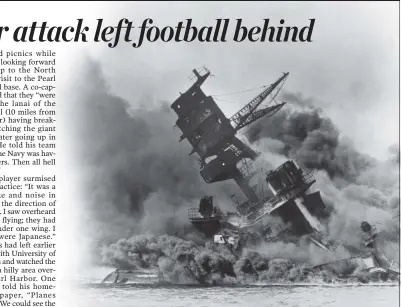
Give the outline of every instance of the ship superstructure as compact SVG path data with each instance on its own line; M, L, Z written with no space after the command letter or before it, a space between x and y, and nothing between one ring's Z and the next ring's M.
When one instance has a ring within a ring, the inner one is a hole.
M238 112L229 119L225 115L216 103L212 96L207 96L200 87L210 75L210 71L204 68L202 76L197 70L193 70L196 80L193 85L174 102L170 107L179 115L175 125L182 131L180 141L187 139L192 147L190 154L197 153L201 164L200 174L207 183L213 183L233 179L252 203L256 203L260 200L249 184L247 174L243 172L243 165L247 163L246 160L254 160L260 155L236 136L236 132L260 118L273 115L284 106L285 102L277 103L273 102L278 92L272 93L284 82L288 75L288 72L263 91ZM268 106L259 108L263 101L273 93Z
M238 249L245 246L276 240L291 240L306 237L319 247L335 255L337 244L327 239L321 221L329 216L319 192L309 192L310 188L316 181L312 172L306 172L293 161L289 160L274 169L263 173L257 172L255 164L262 155L253 149L244 141L237 138L237 132L241 129L261 118L272 116L282 108L286 102L276 102L275 99L289 74L285 73L271 85L265 86L263 91L253 99L232 117L228 119L211 96L207 96L200 87L210 75L210 70L194 70L194 84L170 106L179 115L175 125L182 131L180 141L187 139L192 148L190 155L197 153L200 164L200 173L205 182L210 183L228 180L234 180L245 196L245 201L236 202L236 211L223 213L214 203L213 196L205 196L200 199L198 207L189 209L188 216L191 223L207 237L212 238L214 243L227 246L236 260L239 259ZM399 264L389 260L381 248L377 239L379 234L375 226L363 221L361 227L361 237L366 253L314 266L310 270L332 272L339 277L355 277L359 280L371 279L388 280L399 280ZM157 266L155 270L124 270L118 269L109 274L102 282L119 285L129 283L170 283L168 276L164 277L161 269ZM196 283L203 284L214 283L207 279L213 272L210 268L206 271L185 255L176 259L163 254L170 261L181 268L184 273ZM236 277L231 263L220 272L222 276ZM263 181L256 187L252 182L256 175L262 175Z
M285 73L274 82L268 86L260 93L230 118L226 117L213 98L204 93L201 86L210 75L210 71L204 68L200 70L193 70L195 80L192 86L175 101L170 107L179 115L175 125L182 131L180 141L187 139L192 147L190 155L197 153L200 163L200 173L205 182L211 183L229 180L234 180L245 195L246 201L237 204L237 212L224 214L214 205L212 197L206 197L201 200L198 208L189 209L189 218L192 224L208 236L213 236L220 230L225 228L243 231L256 225L268 215L279 217L282 222L271 226L266 226L262 232L264 239L269 240L283 233L289 232L293 235L298 236L308 234L315 243L324 246L322 238L323 228L319 221L319 217L324 217L325 208L319 193L307 194L307 190L316 181L311 173L306 173L292 161L288 161L266 174L265 183L270 191L266 193L257 193L257 187L251 186L250 181L255 174L255 162L261 154L253 149L236 135L239 130L251 124L259 119L272 116L284 106L287 102L277 102L276 98L289 74Z

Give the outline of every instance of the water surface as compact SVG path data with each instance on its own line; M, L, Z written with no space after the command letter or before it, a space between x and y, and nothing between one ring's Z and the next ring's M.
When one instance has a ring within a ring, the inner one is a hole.
M399 286L395 284L383 284L365 285L361 284L339 285L264 285L240 287L235 286L229 287L161 286L139 285L105 286L97 284L86 284L79 287L78 293L79 307L146 307L156 307L160 306L179 307L246 306L287 306L296 307L300 306L317 307L328 306L349 307L386 307L399 306Z

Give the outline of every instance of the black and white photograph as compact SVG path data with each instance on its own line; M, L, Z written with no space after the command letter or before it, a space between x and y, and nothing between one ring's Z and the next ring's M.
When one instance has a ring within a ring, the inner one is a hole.
M0 255L0 284L17 283L0 289L0 306L170 307L219 306L344 306L357 307L400 306L400 2L306 1L218 1L208 2L152 1L102 2L0 3L0 28L2 87L0 125L22 126L22 131L2 129L3 135L18 135L22 145L5 145L10 139L3 137L2 195L0 240L6 248ZM11 295L12 288L25 290L21 297ZM27 6L20 17L12 10L19 6ZM57 268L49 272L52 257L57 260ZM20 235L15 244L8 232ZM22 256L38 260L19 262ZM21 91L14 99L11 91Z

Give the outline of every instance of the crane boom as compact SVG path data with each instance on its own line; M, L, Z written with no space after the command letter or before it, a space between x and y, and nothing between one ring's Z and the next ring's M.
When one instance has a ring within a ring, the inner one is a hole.
M242 129L244 127L264 116L268 115L271 116L273 115L281 109L286 103L287 102L282 102L272 106L252 112L240 125L236 126L236 130Z
M289 73L284 73L282 77L281 77L267 88L258 95L239 111L229 119L233 124L235 130L237 131L242 128L249 124L262 116L258 116L255 120L247 120L253 113L256 109L274 90L276 88L282 83L283 84ZM279 91L278 90L269 103L276 97ZM280 86L279 90L282 88ZM254 116L251 117L254 118Z

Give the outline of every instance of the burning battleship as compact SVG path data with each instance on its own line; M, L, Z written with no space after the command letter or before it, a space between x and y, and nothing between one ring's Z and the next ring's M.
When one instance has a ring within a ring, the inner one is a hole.
M175 125L182 131L180 141L187 139L192 147L190 154L198 153L200 164L200 173L205 182L210 183L228 180L234 180L246 197L246 202L237 203L237 211L224 214L219 207L214 205L212 196L206 196L201 199L198 208L191 208L188 215L191 223L208 237L213 237L215 243L221 243L239 249L244 246L277 240L296 240L302 237L306 237L317 246L327 251L335 250L338 244L327 236L321 221L328 217L329 213L319 192L308 193L309 189L316 181L312 172L306 172L299 167L295 161L287 161L275 169L266 172L265 181L269 191L257 194L258 187L249 185L255 173L254 163L261 155L236 136L239 130L262 118L274 116L287 102L277 102L276 98L289 74L285 73L230 118L226 117L213 98L204 93L201 86L210 75L210 71L204 67L200 70L193 70L195 83L170 106L179 115ZM331 264L331 267L357 262L366 269L376 268L375 272L381 272L385 274L397 274L376 241L378 233L375 228L365 221L361 225L362 239L368 249L368 256L356 257ZM262 222L270 216L278 218L281 222L272 224ZM315 268L330 268L329 263Z
M188 217L191 224L214 244L226 246L237 260L243 248L256 246L264 242L279 241L295 242L305 238L328 253L333 253L340 243L328 237L322 222L331 215L323 202L320 192L310 192L310 188L316 181L312 171L306 171L299 167L295 161L290 160L265 173L263 183L253 184L255 176L260 176L256 166L261 160L261 154L236 135L238 131L260 119L273 116L285 106L285 101L277 102L276 99L289 73L285 73L269 86L265 86L262 92L231 117L227 118L212 96L205 95L201 87L211 73L204 67L199 70L194 69L193 84L172 103L171 107L178 116L175 126L181 131L180 141L187 140L192 148L189 155L197 154L200 167L200 175L207 184L233 180L243 193L246 201L235 201L236 212L223 212L214 202L213 196L205 196L200 199L199 206L188 210ZM327 271L350 279L356 273L380 279L399 278L398 266L389 261L377 241L379 234L375 227L364 220L361 225L361 238L366 250L365 254L318 265L310 269L316 271ZM105 278L104 282L109 282L117 284L126 283L135 273L118 270ZM199 269L183 265L185 272L200 284L205 283L198 273ZM160 281L160 271L154 274Z
M258 193L258 187L250 185L252 178L255 174L255 161L262 155L236 136L238 131L263 117L270 117L279 111L287 102L277 102L276 98L289 74L285 73L253 99L229 119L224 114L215 101L212 96L208 96L202 91L201 86L210 75L210 71L203 67L203 73L193 70L196 79L193 85L170 106L179 115L175 125L182 131L180 141L187 139L192 147L190 154L198 153L200 164L200 173L205 182L211 183L229 180L234 180L246 197L245 201L237 204L237 212L233 213L223 214L218 206L214 206L212 196L206 196L200 200L199 208L189 208L189 219L191 223L208 237L214 237L215 241L224 240L225 236L219 232L227 232L240 233L240 240L248 234L252 237L267 241L273 240L285 234L289 237L298 237L306 235L316 244L324 248L329 248L328 244L324 239L324 231L319 219L326 217L326 209L319 192L308 193L309 188L316 181L311 172L305 172L293 161L287 161L274 170L269 171L266 175L265 181L269 191L264 190ZM259 232L252 236L252 228L262 222L266 216L278 217L283 222L273 225L266 225ZM264 107L260 106L267 100ZM232 243L234 237L229 237Z

